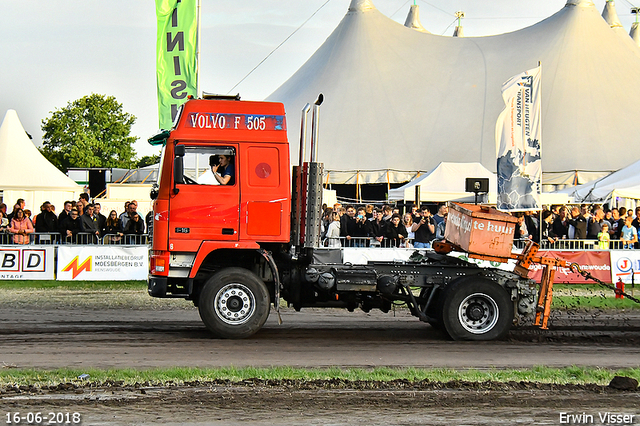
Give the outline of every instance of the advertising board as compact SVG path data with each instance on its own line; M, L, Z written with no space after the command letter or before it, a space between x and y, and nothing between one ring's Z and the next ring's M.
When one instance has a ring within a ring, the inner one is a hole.
M53 280L55 271L54 260L54 247L14 246L0 246L0 280Z
M620 279L625 283L629 284L633 282L640 282L640 251L632 250L616 250L610 252L611 256L611 278L614 283Z
M91 246L60 246L58 250L57 273L57 279L64 281L83 280L104 281L146 280L148 272L148 247Z

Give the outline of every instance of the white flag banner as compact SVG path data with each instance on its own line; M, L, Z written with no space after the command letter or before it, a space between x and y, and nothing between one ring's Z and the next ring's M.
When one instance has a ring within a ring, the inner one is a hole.
M502 94L506 106L498 118L496 128L498 195L497 208L504 211L518 211L541 210L540 196L542 175L541 152L541 98L540 94L541 78L541 65L513 77L502 85Z

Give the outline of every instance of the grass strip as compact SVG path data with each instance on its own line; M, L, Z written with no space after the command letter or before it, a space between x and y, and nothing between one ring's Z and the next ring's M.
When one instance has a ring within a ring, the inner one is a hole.
M46 280L26 280L22 281L18 280L5 280L0 285L0 291L5 290L44 290L48 289L71 290L94 291L129 290L141 290L146 291L147 285L146 281L68 281Z
M3 368L0 372L0 387L19 386L31 386L35 387L54 386L67 383L118 383L122 385L133 385L143 383L153 386L172 384L179 385L197 382L209 382L219 380L227 380L231 382L239 382L250 379L273 380L295 380L302 381L325 380L365 381L388 382L402 380L414 382L427 381L444 383L458 381L478 383L488 382L525 382L563 385L568 384L575 385L588 384L607 385L615 375L630 377L640 381L640 368L616 370L574 366L562 368L537 367L521 370L509 369L465 370L445 369L391 368L386 367L369 369L355 368L346 368L308 369L289 367L255 368L250 367L238 368L234 367L216 368L165 368L140 370L136 369L69 369L43 370ZM77 377L87 373L89 377L83 380Z

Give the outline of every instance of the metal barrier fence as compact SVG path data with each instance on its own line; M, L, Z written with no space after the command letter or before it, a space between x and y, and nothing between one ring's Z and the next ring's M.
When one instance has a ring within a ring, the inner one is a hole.
M629 247L620 240L612 240L607 243L600 245L600 242L595 240L578 240L560 239L551 244L549 241L542 241L540 248L544 250L561 250L574 251L597 250L620 250L630 248L633 248L633 244ZM523 250L529 240L514 240L514 247Z
M91 233L78 233L71 237L63 236L59 233L33 233L28 235L29 241L25 244L34 245L89 244L106 245L149 245L150 239L148 234L111 234L105 235L100 238ZM379 239L372 237L340 237L338 238L326 238L323 242L323 247L366 247L389 248L426 248L416 246L414 239L407 238L401 239L393 239L385 238ZM543 240L540 249L577 251L592 250L620 250L630 248L619 240L611 240L608 244L608 248L605 246L601 247L598 241L592 240L571 240L564 239L551 243ZM0 233L0 245L15 245L21 240L26 241L26 237L15 239L15 235L10 233ZM523 249L527 243L527 240L514 240L514 248Z
M13 238L17 236L10 233L0 233L0 245L51 245L72 244L87 245L91 244L96 245L146 245L150 242L148 234L109 234L99 238L94 234L81 232L70 237L61 235L60 233L35 233L29 234L23 238ZM21 241L26 242L18 244Z
M353 237L349 238L343 237L337 238L326 238L323 243L323 247L368 247L391 248L417 248L414 239L406 238L401 240L397 239L382 238L381 240L371 237ZM585 251L590 250L619 250L631 248L619 240L610 240L607 246L600 246L599 242L594 240L571 240L564 239L551 243L544 240L541 245L541 249L546 250ZM514 248L523 250L529 240L514 240Z
M331 248L334 247L365 247L388 248L414 248L414 239L405 238L403 239L391 239L387 238L377 239L373 237L332 237L324 239L323 246Z

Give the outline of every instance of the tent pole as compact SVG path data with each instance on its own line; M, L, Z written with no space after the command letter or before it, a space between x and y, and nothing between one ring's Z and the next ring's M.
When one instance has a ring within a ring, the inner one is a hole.
M388 168L386 172L387 182L387 200L390 190L390 178L389 171Z
M201 0L197 0L197 17L196 15L197 23L196 22L197 27L196 54L196 97L199 98L201 97L200 86L199 71L200 73L200 60L201 28Z

